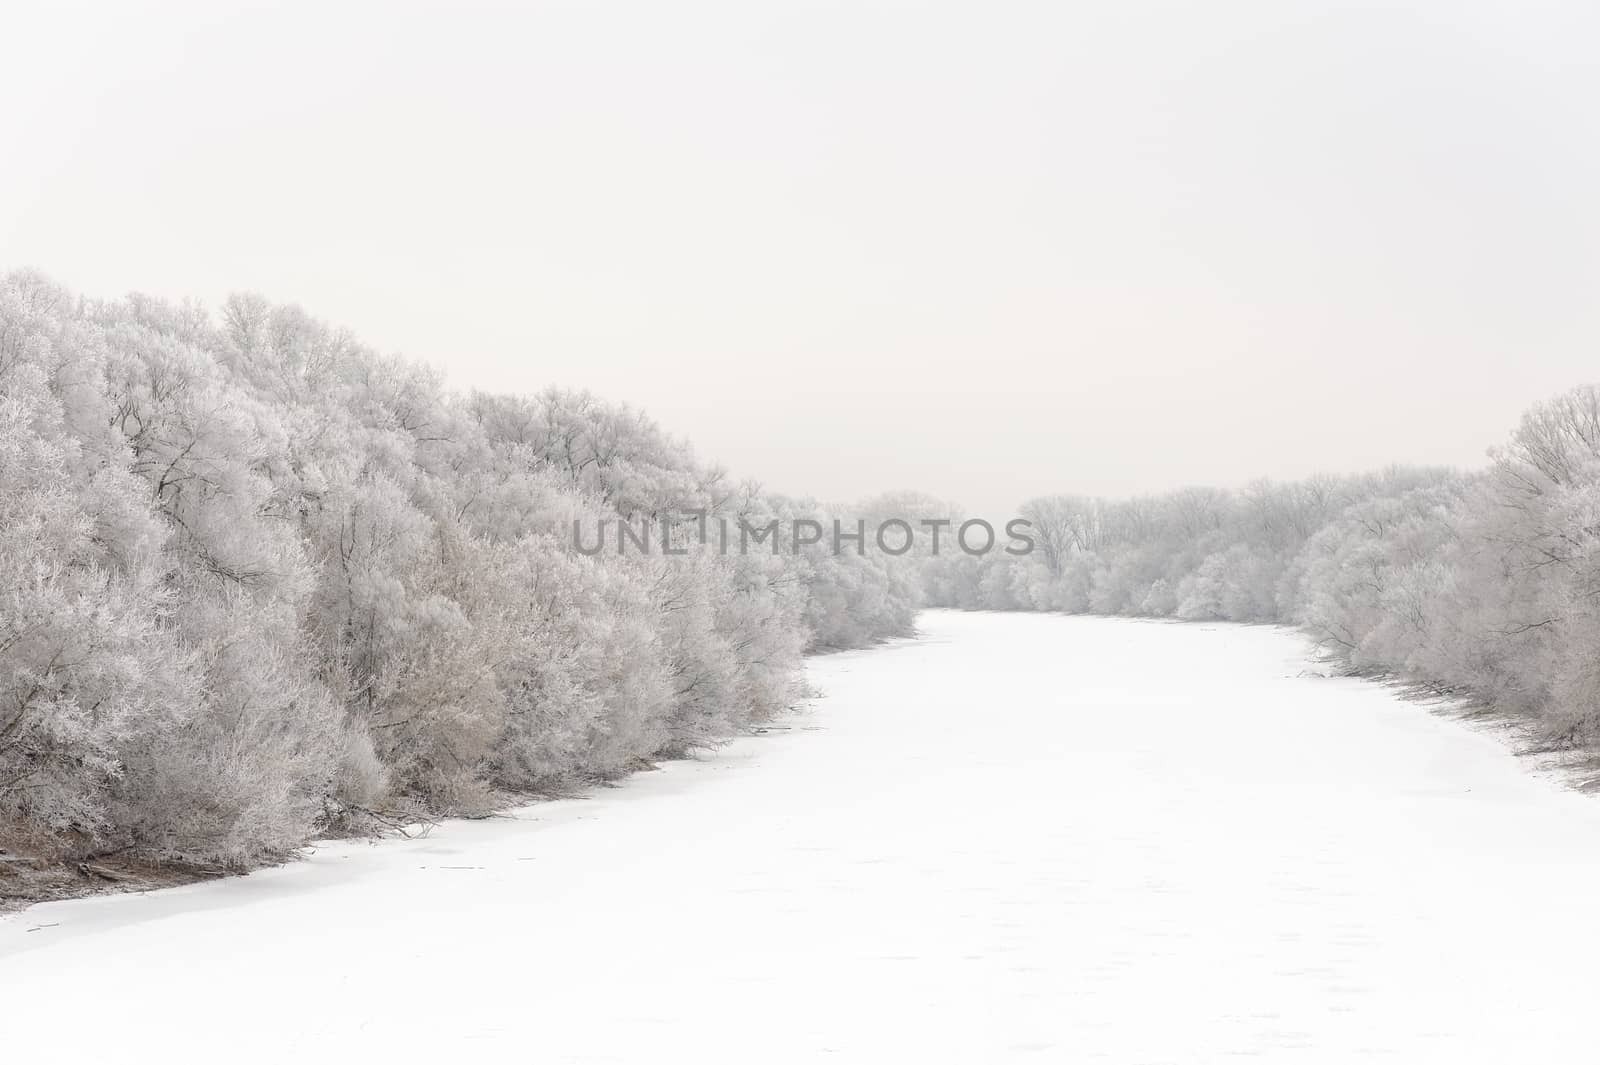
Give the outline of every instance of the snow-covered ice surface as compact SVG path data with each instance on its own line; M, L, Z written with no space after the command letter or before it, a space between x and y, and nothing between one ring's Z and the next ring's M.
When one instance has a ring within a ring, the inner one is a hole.
M424 840L325 844L309 860L243 878L162 892L38 906L0 923L0 1053L9 1061L846 1062L1209 1062L1213 1061L1590 1062L1600 1041L1600 806L1520 764L1497 737L1436 716L1371 683L1317 677L1301 638L1279 629L1059 617L928 612L921 640L813 660L809 674L826 695L780 730L581 799L533 806L500 821L443 824Z

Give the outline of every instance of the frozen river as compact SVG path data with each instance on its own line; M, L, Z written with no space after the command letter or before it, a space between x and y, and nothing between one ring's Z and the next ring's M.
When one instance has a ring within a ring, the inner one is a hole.
M1600 1042L1600 805L1529 771L1498 738L1431 714L1371 683L1320 677L1300 637L1279 629L1057 617L929 612L919 640L812 660L809 676L824 696L778 729L580 799L532 806L495 821L443 824L422 840L325 844L309 860L243 878L163 892L38 906L0 922L0 1053L20 1063L51 1061L828 1062L1209 1062L1213 1061L1592 1062Z

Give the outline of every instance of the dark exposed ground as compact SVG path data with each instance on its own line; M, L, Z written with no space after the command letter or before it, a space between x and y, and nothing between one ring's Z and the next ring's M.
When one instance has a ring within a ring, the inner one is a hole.
M25 852L16 848L0 847L0 914L14 912L34 903L110 893L148 890L214 878L222 874L212 871L158 866L116 857L79 861Z

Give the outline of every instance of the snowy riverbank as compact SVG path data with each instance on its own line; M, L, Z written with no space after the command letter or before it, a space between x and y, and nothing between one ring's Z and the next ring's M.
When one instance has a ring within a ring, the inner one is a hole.
M1317 677L1299 637L1281 629L1047 616L926 613L922 639L811 660L809 673L824 696L786 727L580 799L537 805L493 821L445 823L423 839L322 845L307 862L158 893L45 904L0 921L0 988L10 1049L27 1062L82 1060L88 1037L123 1061L320 1060L763 1061L1214 1061L1255 1054L1273 1061L1578 1061L1590 1058L1589 1010L1600 984L1588 959L1600 935L1600 805L1527 770L1495 738L1432 715L1372 683Z

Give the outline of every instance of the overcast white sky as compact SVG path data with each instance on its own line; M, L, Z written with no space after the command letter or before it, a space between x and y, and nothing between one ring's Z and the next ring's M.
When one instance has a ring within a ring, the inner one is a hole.
M7 4L0 46L0 267L34 266L93 296L138 291L213 301L238 288L301 304L380 347L441 365L454 385L506 391L577 385L644 407L708 456L783 491L835 499L912 486L999 513L1043 491L1130 493L1409 461L1475 465L1531 401L1600 375L1600 6L1584 2L1311 3L1307 2L882 3L646 2L237 5L213 2L163 5Z

